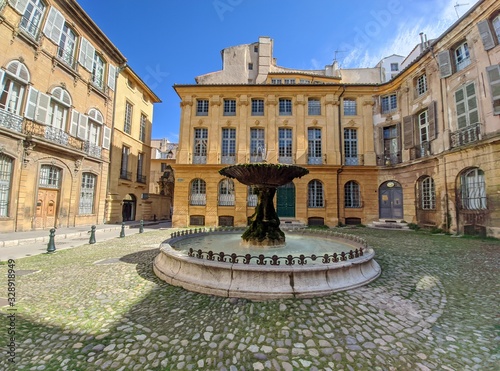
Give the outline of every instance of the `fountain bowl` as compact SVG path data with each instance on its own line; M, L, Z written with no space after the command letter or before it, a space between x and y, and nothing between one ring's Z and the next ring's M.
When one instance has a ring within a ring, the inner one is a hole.
M195 292L225 297L235 297L258 301L285 298L306 298L322 296L336 292L355 288L367 284L377 278L381 273L380 265L374 260L375 252L364 240L356 236L329 231L319 231L304 229L286 232L297 235L307 244L308 238L319 238L345 245L346 252L332 254L328 257L323 255L318 256L290 255L276 256L272 248L268 256L261 254L253 256L251 254L241 255L226 253L221 255L218 251L209 251L202 246L188 252L175 248L176 243L183 240L209 235L226 240L230 234L241 233L239 228L210 230L201 228L172 233L171 238L161 243L160 252L153 262L153 270L158 277L168 283Z

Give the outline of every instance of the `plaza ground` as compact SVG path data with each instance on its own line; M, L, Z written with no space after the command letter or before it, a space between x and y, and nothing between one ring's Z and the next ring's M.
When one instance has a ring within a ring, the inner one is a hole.
M27 370L394 370L500 370L500 301L499 294L500 241L429 234L424 231L392 231L363 228L349 229L343 227L342 232L357 234L365 238L376 251L376 259L382 268L382 275L368 286L313 299L297 299L257 302L208 296L189 292L158 280L151 269L159 244L169 236L170 230L151 231L64 250L15 260L16 279L15 364L10 364L4 351L0 360L0 369ZM1 297L7 297L7 263L2 261L0 271L4 281ZM0 347L5 350L8 343L7 323L3 323L0 335ZM6 322L10 307L6 306L0 309Z

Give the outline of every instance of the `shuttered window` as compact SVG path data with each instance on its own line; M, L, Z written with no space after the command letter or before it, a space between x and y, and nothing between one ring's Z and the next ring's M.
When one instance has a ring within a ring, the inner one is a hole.
M476 95L474 83L469 83L469 84L458 90L455 93L456 112L457 118L457 125L458 129L462 129L468 126L479 122L479 116Z
M491 97L493 104L493 110L495 115L500 115L500 65L493 65L495 66L490 66L486 68L487 73L490 86L491 93Z

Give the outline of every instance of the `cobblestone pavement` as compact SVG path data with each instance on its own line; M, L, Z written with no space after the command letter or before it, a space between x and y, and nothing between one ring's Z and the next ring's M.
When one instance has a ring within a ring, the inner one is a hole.
M189 292L158 280L152 272L151 266L160 242L168 237L168 231L152 232L57 252L16 260L15 364L10 364L4 350L0 362L0 369L31 370L370 370L500 370L499 291L500 241L433 235L421 232L384 231L360 228L342 230L365 237L376 250L376 259L384 270L379 278L365 287L312 299L257 302L208 296ZM5 351L9 339L7 323L3 323L0 331L0 344ZM0 266L1 277L6 277L8 266L4 264ZM7 282L4 278L4 293L0 297L7 297ZM13 313L4 306L0 311L5 315Z

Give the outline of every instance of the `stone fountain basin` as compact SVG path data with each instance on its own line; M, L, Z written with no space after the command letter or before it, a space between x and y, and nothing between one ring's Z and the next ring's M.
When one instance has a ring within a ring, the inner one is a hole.
M264 300L286 298L307 298L323 296L336 292L355 288L367 284L377 278L381 273L381 268L374 259L375 254L372 248L365 249L363 256L345 261L315 265L311 264L301 265L262 265L222 262L189 257L184 253L173 248L167 239L160 247L160 252L155 259L153 265L153 270L158 277L168 283L195 292L225 297L236 297L259 301Z

